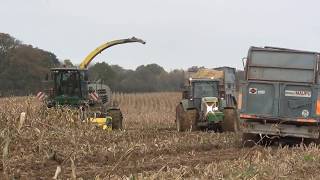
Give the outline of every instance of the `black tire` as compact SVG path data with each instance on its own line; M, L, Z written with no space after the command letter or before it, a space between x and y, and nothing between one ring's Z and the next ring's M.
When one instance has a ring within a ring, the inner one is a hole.
M176 108L176 128L178 132L188 131L192 130L191 131L197 130L196 122L197 118L197 111L194 109L192 109L185 111L182 105L183 104L179 104Z
M176 108L176 118L175 122L176 126L176 130L179 132L185 131L186 127L183 126L184 122L183 112L184 110L181 104L179 104Z
M108 115L112 117L112 129L115 130L119 130L123 129L123 127L122 123L123 117L121 112L120 109L112 109L108 111Z
M229 108L231 109L225 109L223 110L224 114L224 118L221 124L222 128L223 131L236 132L240 131L239 130L239 119L238 114L236 109Z
M88 115L86 114L88 113L86 108L83 106L81 106L78 111L79 113L79 117L81 121L82 122L86 122L87 120Z
M196 131L198 130L197 123L198 116L197 114L197 110L195 109L190 109L186 111L186 121L187 121L189 125L189 129L188 130L192 131Z
M305 142L308 144L313 143L319 147L320 145L320 137L316 139L304 139L304 143Z
M244 133L242 135L242 143L243 147L254 147L252 146L258 145L260 139L258 134Z

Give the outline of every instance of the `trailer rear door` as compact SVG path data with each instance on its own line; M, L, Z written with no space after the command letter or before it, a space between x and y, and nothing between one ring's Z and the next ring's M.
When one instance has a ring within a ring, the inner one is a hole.
M306 85L292 84L285 83L280 85L280 106L279 110L280 114L281 117L300 118L307 118L314 115L313 114L314 110L314 106L311 105L316 103L311 100L317 98L311 98L314 96L315 92L312 91L312 87L310 85Z
M245 97L246 95L245 104L246 104L245 111L246 113L251 114L266 116L278 116L279 102L278 104L279 96L279 84L277 83L261 82L249 82L247 86L245 92L246 90Z

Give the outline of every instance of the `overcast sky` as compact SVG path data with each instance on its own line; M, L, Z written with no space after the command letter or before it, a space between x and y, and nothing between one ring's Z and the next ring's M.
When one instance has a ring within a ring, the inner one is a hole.
M210 67L223 66L230 66L242 68L241 58L246 56L249 46L276 46L314 51L320 51L320 14L319 10L320 1L313 0L227 0L108 0L0 0L0 32L8 33L27 44L31 44L35 46L55 53L60 60L69 59L78 64L91 51L104 42L110 40L135 36L144 39L147 43L146 45L136 44L130 44L113 47L96 57L95 62L105 61L112 64L117 64L123 67L133 69L142 64L156 63L168 70L179 68L186 68L194 65Z

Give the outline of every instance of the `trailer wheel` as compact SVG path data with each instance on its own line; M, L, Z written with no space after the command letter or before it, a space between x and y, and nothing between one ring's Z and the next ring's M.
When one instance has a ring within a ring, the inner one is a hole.
M259 135L250 133L243 133L242 136L242 146L245 147L252 147L256 145L258 145L258 143L260 139L259 140Z
M316 138L318 139L311 139L310 142L312 142L319 147L320 147L320 137ZM309 142L308 140L307 142Z
M229 109L225 109L223 110L224 114L224 118L221 124L222 128L223 131L236 132L240 131L239 130L239 119L238 114L236 109L231 108Z
M193 131L197 129L196 126L197 111L194 109L192 109L185 111L182 105L183 104L179 104L176 109L176 127L178 132L188 131L189 130Z
M108 111L110 116L112 117L112 129L115 130L123 129L122 123L123 117L121 112L120 109L112 109Z

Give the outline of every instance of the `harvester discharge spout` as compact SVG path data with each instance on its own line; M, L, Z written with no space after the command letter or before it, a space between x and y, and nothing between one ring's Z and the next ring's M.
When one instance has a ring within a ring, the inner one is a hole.
M89 65L92 60L99 54L106 49L107 49L113 46L121 44L132 43L137 43L146 44L146 42L141 39L134 37L126 39L122 39L110 41L101 45L91 52L81 63L79 67L81 69L86 69Z

